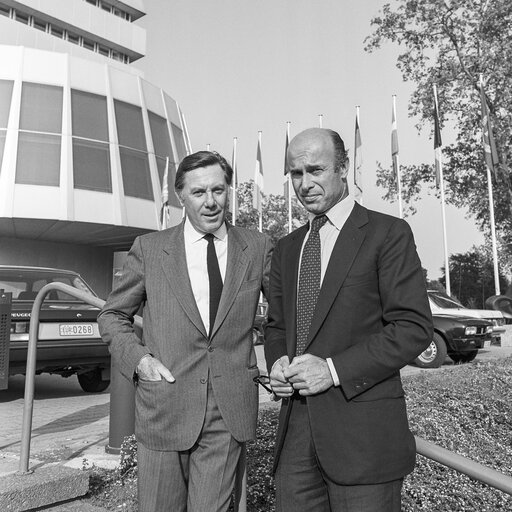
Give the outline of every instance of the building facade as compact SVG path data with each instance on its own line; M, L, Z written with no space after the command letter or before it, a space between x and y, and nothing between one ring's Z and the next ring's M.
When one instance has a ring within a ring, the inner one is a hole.
M161 228L162 189L164 177L169 178L171 225L181 221L181 208L172 191L176 166L189 150L183 118L175 100L159 87L147 81L133 63L145 54L145 31L133 23L145 13L141 0L26 0L18 1L0 0L0 198L0 263L48 266L71 269L80 272L102 297L107 295L111 284L114 253L128 249L136 235Z

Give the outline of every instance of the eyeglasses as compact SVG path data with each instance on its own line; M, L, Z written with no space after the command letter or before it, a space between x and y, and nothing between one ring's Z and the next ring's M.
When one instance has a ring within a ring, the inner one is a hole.
M267 375L261 375L253 378L253 380L256 385L261 385L268 393L273 394L273 390L269 387L270 379Z

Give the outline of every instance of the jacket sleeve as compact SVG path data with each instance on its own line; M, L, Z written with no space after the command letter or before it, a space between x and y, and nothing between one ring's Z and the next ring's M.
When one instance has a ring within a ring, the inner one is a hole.
M114 287L98 317L98 323L101 336L108 345L113 358L114 363L125 377L131 380L133 377L140 359L145 355L149 354L149 350L143 344L140 337L135 331L133 323L135 315L146 299L144 259L141 241L138 237L129 252L121 273L117 278Z
M390 225L386 238L377 256L377 275L382 313L382 328L377 332L368 334L340 353L332 357L345 396L350 399L396 373L401 368L415 359L431 343L433 330L432 320L423 273L410 227L405 221L398 219Z
M268 302L269 300L270 291L269 286L270 272L272 255L273 251L273 243L271 239L267 236L265 236L265 240L263 260L262 286L262 291Z

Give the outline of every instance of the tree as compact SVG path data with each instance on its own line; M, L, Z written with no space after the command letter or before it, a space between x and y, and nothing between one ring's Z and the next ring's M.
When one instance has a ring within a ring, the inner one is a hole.
M288 234L288 208L284 196L271 194L267 196L263 194L262 208L263 216L263 231L270 236L274 243ZM236 225L252 229L258 229L258 211L252 207L252 198L254 187L254 180L238 184L237 195L239 209L236 221ZM292 229L296 229L307 222L307 213L303 207L297 202L296 198L292 198Z
M450 256L450 282L453 293L460 301L464 305L475 308L485 308L485 300L495 294L494 283L493 265L491 255L486 251L484 247L478 247L474 246L471 250L465 253L459 253ZM499 277L501 290L506 290L508 285L507 280L501 273ZM445 267L442 268L443 275L439 281L445 286Z
M483 75L489 109L500 162L493 183L496 228L502 253L509 259L512 254L512 185L511 174L512 146L509 141L512 130L512 32L512 2L508 0L397 0L393 9L389 3L383 7L382 16L376 17L371 22L375 30L366 40L366 51L375 51L386 41L397 43L405 50L398 56L397 65L404 79L415 83L416 87L410 99L409 114L419 118L418 129L433 129L433 83L437 83L441 121L453 123L456 131L456 141L443 148L443 165L447 202L459 207L466 207L482 231L489 232L489 209L480 122L479 75ZM417 199L424 183L430 190L434 188L434 173L432 164L403 166L403 199L414 213L413 203ZM386 188L385 200L396 198L396 187L390 171L379 164L377 184Z

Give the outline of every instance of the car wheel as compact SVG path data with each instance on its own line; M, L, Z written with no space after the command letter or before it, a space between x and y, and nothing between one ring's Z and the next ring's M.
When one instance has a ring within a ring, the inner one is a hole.
M463 352L457 352L449 354L449 357L456 363L468 363L474 360L476 357L478 353L478 349L474 349L474 350Z
M445 360L447 355L447 347L445 341L438 333L434 333L432 341L427 349L420 354L415 360L416 365L422 368L437 368L441 366Z
M101 392L107 389L110 383L110 380L102 380L101 375L101 369L98 368L87 372L77 374L78 381L83 391L88 392Z
M260 343L260 338L259 331L255 328L253 328L252 331L252 341L253 345L256 345Z

